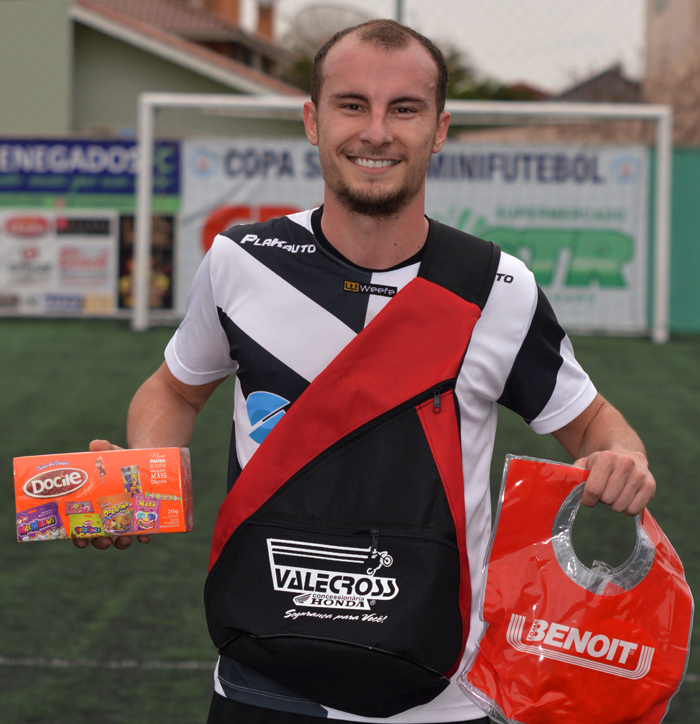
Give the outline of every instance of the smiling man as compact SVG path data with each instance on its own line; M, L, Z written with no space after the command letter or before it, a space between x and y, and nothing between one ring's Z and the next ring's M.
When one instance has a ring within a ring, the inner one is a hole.
M197 415L219 383L235 373L235 400L227 495L217 521L205 597L209 629L220 654L209 723L310 724L320 718L413 723L487 721L456 687L457 675L474 650L481 630L478 604L490 528L489 472L499 403L515 411L539 434L553 434L579 465L590 470L583 500L588 506L600 501L629 516L641 512L656 489L640 440L618 412L602 398L575 359L571 345L529 269L491 244L441 225L425 216L425 179L430 155L443 149L450 117L444 109L447 72L442 54L428 39L392 21L378 19L336 34L319 52L314 63L311 100L303 106L307 139L318 148L325 181L324 206L259 224L233 227L216 238L192 285L185 318L165 351L165 363L141 386L130 406L126 431L130 447L188 446ZM94 539L95 548L128 547L131 538ZM110 449L109 442L95 440L91 450Z
M326 189L321 227L338 251L353 262L368 268L385 269L404 261L422 247L428 232L428 222L424 215L425 179L431 153L439 153L446 139L449 117L444 107L447 73L442 56L432 43L386 23L365 28L364 34L351 33L319 52L312 77L312 100L304 106L305 125L309 141L318 147Z

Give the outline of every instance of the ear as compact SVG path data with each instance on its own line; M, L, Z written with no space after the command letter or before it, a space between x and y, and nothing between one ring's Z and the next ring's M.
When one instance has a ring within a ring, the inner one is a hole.
M432 153L438 153L442 148L447 138L447 133L451 114L444 110L440 115L437 126L434 143L432 149Z
M303 108L303 117L306 134L309 141L313 146L318 146L317 110L315 104L311 101L305 101Z

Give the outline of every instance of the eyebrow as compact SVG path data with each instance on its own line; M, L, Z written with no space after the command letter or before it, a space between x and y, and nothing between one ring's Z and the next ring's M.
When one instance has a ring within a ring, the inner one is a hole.
M341 101L356 100L365 102L369 102L369 98L365 95L360 93L352 92L342 93L344 92L339 92L330 94L330 99L334 101ZM424 106L428 105L428 101L421 97L403 96L390 101L389 105L398 105L406 103L411 103Z

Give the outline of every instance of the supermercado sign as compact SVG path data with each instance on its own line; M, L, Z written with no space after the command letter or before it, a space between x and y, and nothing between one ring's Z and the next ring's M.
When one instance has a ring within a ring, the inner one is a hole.
M642 332L647 326L647 237L648 155L645 147L629 147L477 145L448 142L440 154L432 155L427 173L426 207L428 215L452 226L493 241L528 264L548 296L563 324L570 329L592 329L616 332ZM318 205L323 200L323 183L317 149L302 140L189 140L183 146L183 183L178 307L184 310L184 297L198 265L216 233L234 224L258 221Z

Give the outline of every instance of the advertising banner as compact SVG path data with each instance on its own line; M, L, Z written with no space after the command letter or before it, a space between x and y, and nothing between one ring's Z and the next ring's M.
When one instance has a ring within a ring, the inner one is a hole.
M0 212L0 314L108 315L114 313L116 304L117 263L116 256L117 216L115 212L44 211L23 210Z
M642 147L480 145L449 142L440 154L432 155L427 175L426 211L429 216L467 232L493 241L528 264L550 299L561 322L568 329L639 333L647 328L648 152ZM317 149L304 140L219 139L191 140L183 144L183 169L176 308L184 312L185 298L198 264L218 232L234 224L256 222L316 206L323 201L323 183Z
M133 219L139 144L135 140L115 139L36 138L1 138L0 143L0 209L3 213L0 234L0 314L111 314L128 309L132 302ZM172 310L172 279L175 215L178 211L180 188L180 144L176 141L157 141L153 153L153 246L150 305L152 309ZM69 241L75 253L70 257L64 248ZM77 264L81 265L81 273L66 271ZM65 229L61 226L67 218L71 222ZM109 280L101 278L108 268ZM86 256L93 253L92 266ZM75 219L84 219L79 228Z
M119 139L104 140L56 139L4 139L0 140L0 193L7 194L93 195L134 195L138 155L138 146L135 141ZM177 142L162 141L155 144L153 193L157 195L178 195L180 190L179 146Z

